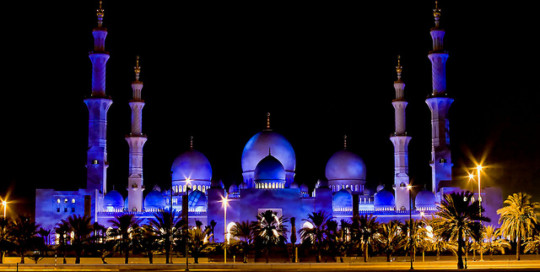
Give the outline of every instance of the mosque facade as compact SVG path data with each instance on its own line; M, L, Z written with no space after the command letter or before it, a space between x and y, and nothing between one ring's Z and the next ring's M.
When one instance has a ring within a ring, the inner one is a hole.
M438 6L434 10L435 25L430 31L433 41L433 49L428 56L432 64L433 93L425 100L431 112L432 140L431 165L432 173L432 190L425 189L412 193L408 165L408 145L412 138L406 131L406 115L405 84L401 77L402 67L399 58L396 68L397 79L394 83L395 99L391 102L395 110L395 132L389 137L394 146L394 182L391 188L379 185L374 193L366 189L366 165L361 157L347 149L347 140L345 136L343 149L336 151L328 160L325 170L325 178L318 181L311 192L306 184L300 184L295 180L296 156L293 146L285 137L271 128L268 113L266 128L251 137L244 147L241 160L243 182L225 188L222 182L212 179L212 165L204 154L194 149L192 140L188 151L181 154L171 163L171 188L165 191L157 187L145 189L143 173L143 148L147 138L142 129L142 112L145 104L141 97L143 84L139 77L141 69L138 59L135 68L135 80L132 84L133 98L129 103L132 112L131 131L126 137L129 148L129 170L127 195L115 190L107 191L107 112L113 101L106 94L106 65L110 55L105 49L107 30L103 25L104 10L100 7L97 12L98 24L93 30L94 48L89 55L92 65L92 94L84 100L89 112L88 130L87 173L87 187L74 191L65 191L50 189L36 189L35 221L46 229L53 229L62 220L74 214L91 216L94 222L107 226L116 215L131 213L144 222L153 217L156 211L171 209L182 211L182 197L188 194L188 216L190 225L195 225L195 220L207 225L216 221L215 236L217 241L223 241L225 232L234 222L253 221L256 215L267 210L275 211L280 216L288 218L295 217L298 231L303 225L302 220L313 212L323 211L338 221L362 214L373 214L381 223L395 219L404 221L433 215L444 194L463 190L452 183L452 168L448 112L453 100L446 92L446 61L449 55L444 49L444 30L438 25L441 14ZM485 215L492 218L492 222L496 223L496 209L502 207L502 194L498 188L484 188L482 192Z

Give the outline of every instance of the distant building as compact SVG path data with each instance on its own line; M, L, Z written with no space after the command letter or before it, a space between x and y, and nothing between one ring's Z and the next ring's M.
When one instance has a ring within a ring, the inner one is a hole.
M163 191L157 186L143 194L146 189L143 180L143 147L147 138L142 132L142 111L145 104L141 97L143 85L139 78L141 68L138 59L135 68L135 80L132 84L133 98L129 103L132 111L131 132L126 138L129 148L129 171L127 196L117 190L107 191L107 113L112 101L105 93L106 65L109 55L105 50L106 29L103 25L103 8L98 9L98 26L93 30L94 49L89 56L92 62L92 95L85 100L89 113L89 127L87 159L87 187L76 191L58 191L50 189L36 189L36 222L46 229L52 229L62 220L73 214L92 216L94 221L106 226L110 225L108 221L118 214L132 213L144 221L153 217L153 213L162 209L182 210L182 197L189 188L188 207L190 224L197 220L208 226L212 220L216 222L215 235L217 241L222 241L224 226L224 210L222 198L228 197L227 220L229 229L237 221L253 221L256 215L267 210L275 211L280 216L304 219L312 212L323 211L337 219L350 219L353 215L370 214L376 215L379 221L385 222L394 219L408 221L410 208L414 219L432 215L443 194L463 190L453 184L449 129L448 111L453 101L446 93L446 62L448 55L443 46L445 31L439 27L440 9L434 9L435 26L431 30L433 49L428 56L432 63L433 77L433 93L425 100L431 111L432 137L432 190L418 190L409 200L408 145L412 137L407 135L405 114L407 105L404 95L405 84L401 78L402 68L399 58L396 68L397 79L394 83L396 95L392 103L395 109L395 132L389 137L394 146L394 183L391 189L379 185L374 193L366 188L366 165L361 157L347 149L347 139L345 135L344 148L335 152L328 160L325 171L326 179L319 180L311 192L306 184L299 184L295 179L296 155L293 147L284 136L272 130L268 114L266 128L252 137L245 145L241 160L243 181L226 189L221 181L212 180L212 167L205 155L194 149L192 139L188 150L177 157L171 167L171 190ZM502 207L502 194L498 188L485 188L482 193L486 210L485 214L492 218L492 224L497 222L496 208ZM296 220L298 231L302 226L302 220Z

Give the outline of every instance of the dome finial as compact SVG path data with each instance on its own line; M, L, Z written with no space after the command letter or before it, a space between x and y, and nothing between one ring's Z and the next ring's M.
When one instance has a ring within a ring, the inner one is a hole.
M402 74L403 68L401 64L401 58L399 54L397 57L397 64L396 69L398 82L399 81L401 80L401 76Z
M104 14L104 9L102 7L102 1L100 0L99 3L99 9L97 9L98 25L98 27L102 27L103 20Z
M344 148L346 151L347 147L347 136L345 133L344 138Z
M271 130L270 121L270 112L267 112L267 117L266 130Z
M190 150L193 150L194 148L194 144L193 143L194 137L192 136L190 136Z
M433 9L433 14L435 21L435 27L438 28L440 24L441 10L438 6L438 2L439 1L435 0L435 9Z
M139 61L140 61L140 59L138 55L136 57L136 66L134 67L135 77L135 78L137 82L139 81L141 69Z

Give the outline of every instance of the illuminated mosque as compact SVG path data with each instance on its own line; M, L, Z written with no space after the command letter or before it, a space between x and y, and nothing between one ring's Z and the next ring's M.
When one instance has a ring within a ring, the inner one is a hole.
M97 13L98 21L97 27L93 29L94 47L89 56L92 63L92 95L84 100L89 112L87 163L87 186L74 192L49 189L36 189L35 221L44 228L53 229L57 223L73 214L91 216L94 221L109 227L109 220L122 213L131 213L144 222L153 216L156 211L166 209L182 210L182 196L188 192L189 224L194 225L196 219L206 225L216 221L215 236L219 242L224 235L224 215L223 198L228 198L227 222L250 221L259 213L269 209L286 218L296 217L297 230L301 228L303 219L313 212L323 211L337 220L350 218L355 215L374 214L381 223L395 219L407 221L410 213L414 219L432 215L443 194L463 190L453 184L448 112L453 100L446 92L446 63L448 55L443 46L444 31L439 24L441 13L437 6L434 10L435 25L430 32L433 42L433 50L427 54L432 64L432 82L433 90L426 103L431 111L432 143L431 159L432 179L432 190L423 189L413 194L409 191L410 179L408 175L408 145L412 137L406 133L406 112L407 102L404 97L405 84L401 77L402 69L399 59L396 67L397 79L394 83L395 99L391 102L395 110L395 132L389 137L394 146L394 183L391 189L379 184L375 192L366 189L366 165L361 157L347 149L347 140L345 136L343 149L335 152L328 160L325 170L326 179L319 180L312 192L306 184L300 184L295 180L296 158L294 148L286 138L271 128L268 113L266 128L251 137L244 147L241 159L243 182L225 188L222 182L212 179L212 167L206 156L193 148L193 139L188 151L181 154L171 163L171 189L164 191L157 187L145 188L143 180L143 148L147 139L142 130L142 111L145 105L141 95L143 86L139 76L141 69L138 59L135 68L135 80L132 84L133 96L129 104L131 108L131 131L126 138L129 148L129 173L126 197L118 190L107 191L107 112L113 101L106 93L106 65L110 55L105 49L107 30L103 25L104 12L100 5ZM495 210L502 206L502 194L498 188L485 188L482 192L486 216L497 219Z

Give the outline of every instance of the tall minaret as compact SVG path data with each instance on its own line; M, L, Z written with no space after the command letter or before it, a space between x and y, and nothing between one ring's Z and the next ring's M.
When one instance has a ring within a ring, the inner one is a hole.
M133 94L133 98L129 103L132 111L131 126L131 133L126 137L129 147L129 174L127 191L128 189L128 211L142 211L143 193L144 188L143 183L143 148L147 138L142 132L142 111L145 104L141 97L141 92L143 87L143 83L139 79L141 68L139 64L139 57L137 57L135 69L135 80L132 84Z
M435 21L435 25L431 30L431 34L433 42L433 49L428 56L432 63L432 81L433 89L431 95L425 100L431 111L432 141L432 154L430 163L432 170L432 189L434 193L439 191L441 181L450 181L452 178L452 168L449 132L449 122L447 117L450 106L454 100L446 95L446 62L448 58L448 53L444 50L443 43L445 32L440 26L441 11L436 0L435 0L435 8L433 11Z
M391 102L395 110L395 131L390 138L394 146L394 162L395 168L394 183L393 187L395 191L395 201L396 209L400 210L404 209L409 210L409 193L407 189L410 180L408 174L408 147L411 137L407 136L406 127L406 108L408 103L404 97L404 92L405 84L401 78L403 68L401 64L400 56L398 56L398 63L396 67L397 79L394 83L394 87L396 94L396 98Z
M109 58L109 53L105 51L105 41L107 34L106 28L102 26L103 22L104 13L101 0L97 12L98 26L93 29L94 45L94 49L89 53L89 57L92 63L92 95L84 100L89 112L88 142L87 161L87 189L97 190L101 193L105 193L107 186L107 169L108 165L107 158L107 113L112 101L105 93L106 83L106 64Z

